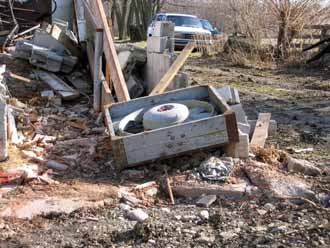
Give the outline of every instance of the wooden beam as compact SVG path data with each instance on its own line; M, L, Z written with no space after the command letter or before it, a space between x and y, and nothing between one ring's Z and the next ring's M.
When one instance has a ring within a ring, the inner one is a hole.
M115 48L110 29L108 23L103 4L101 0L95 0L91 1L93 9L93 11L95 18L101 21L104 31L104 43L103 47L107 63L110 67L111 75L115 90L118 101L129 101L130 99L129 93L127 87L122 70L121 69L117 54Z
M10 77L17 80L21 81L25 83L32 83L33 81L31 79L15 74L11 72L9 72L8 75Z
M101 79L102 71L102 65L103 45L103 32L97 32L95 33L94 54L94 60L93 81L93 105L94 109L97 113L101 111L101 99L102 95L101 91L102 77Z
M171 83L175 77L176 75L184 64L195 47L195 43L188 43L185 47L184 49L169 69L167 73L165 74L161 80L152 91L150 94L150 96L161 94L166 90Z
M95 30L103 30L102 24L100 22L95 16L92 11L92 5L93 1L89 4L85 1L82 2L84 7L85 13L85 18L87 23Z
M260 113L257 121L254 133L251 140L250 145L255 147L259 147L263 148L265 145L266 140L268 136L269 122L270 124L271 114L269 113Z
M103 80L102 83L102 110L104 111L105 106L106 106L114 102L113 98L112 97L111 91L109 87L108 82Z

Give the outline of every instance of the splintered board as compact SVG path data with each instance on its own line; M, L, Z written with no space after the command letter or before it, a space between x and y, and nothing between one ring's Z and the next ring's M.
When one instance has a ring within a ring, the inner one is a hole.
M238 142L239 138L235 114L219 95L213 87L205 86L198 86L169 92L155 96L151 96L135 99L128 102L117 103L107 106L105 113L108 128L110 133L113 153L118 169L122 169L157 160L173 157L193 151L213 147L222 146ZM185 100L197 100L210 102L215 108L218 114L211 117L184 123L150 131L145 131L137 134L133 134L126 136L117 136L115 130L115 124L129 114L142 108L150 108L159 104L179 102Z
M270 124L271 114L269 113L260 113L256 124L255 130L252 137L250 144L252 146L259 147L263 148L265 146L266 140L268 136L269 122Z
M47 84L55 91L60 95L63 100L71 100L75 99L80 96L79 92L67 84L61 79L54 74L52 73L48 73L44 71L36 71L37 74L40 79Z

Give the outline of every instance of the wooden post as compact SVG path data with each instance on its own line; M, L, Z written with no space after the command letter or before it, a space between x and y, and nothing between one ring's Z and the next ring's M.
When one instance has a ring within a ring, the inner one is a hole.
M118 100L119 101L129 101L130 97L125 80L123 73L121 69L115 47L107 20L104 9L103 4L101 0L95 0L91 2L91 7L93 8L93 12L96 18L101 22L104 29L104 38L103 42L104 46L104 52L107 62L110 67L111 71L111 75L114 87Z
M94 59L94 67L93 84L94 92L93 105L94 109L97 113L101 111L101 88L102 80L101 76L102 72L102 65L103 45L103 32L97 31L95 33L95 38Z

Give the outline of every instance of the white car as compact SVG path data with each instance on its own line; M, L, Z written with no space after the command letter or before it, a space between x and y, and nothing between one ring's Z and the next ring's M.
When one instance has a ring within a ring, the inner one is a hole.
M148 35L149 37L153 35L154 25L155 27L155 22L160 21L172 21L175 25L175 47L183 47L189 42L194 40L194 35L199 34L208 35L212 36L212 33L208 30L204 29L201 20L195 16L191 15L171 13L159 13L154 16L152 23L148 26Z

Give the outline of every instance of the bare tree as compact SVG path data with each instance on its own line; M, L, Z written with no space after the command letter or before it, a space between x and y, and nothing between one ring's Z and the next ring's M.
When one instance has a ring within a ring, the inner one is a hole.
M264 0L264 4L269 15L274 17L277 22L278 28L277 44L277 48L279 52L282 57L287 57L289 52L290 44L295 37L304 29L306 25L314 24L321 21L325 17L330 15L329 8L329 3L319 0Z
M166 0L132 0L132 3L131 7L133 11L132 14L131 24L135 24L138 30L139 34L142 39L146 39L148 26L151 22L153 17L156 13L160 11Z

